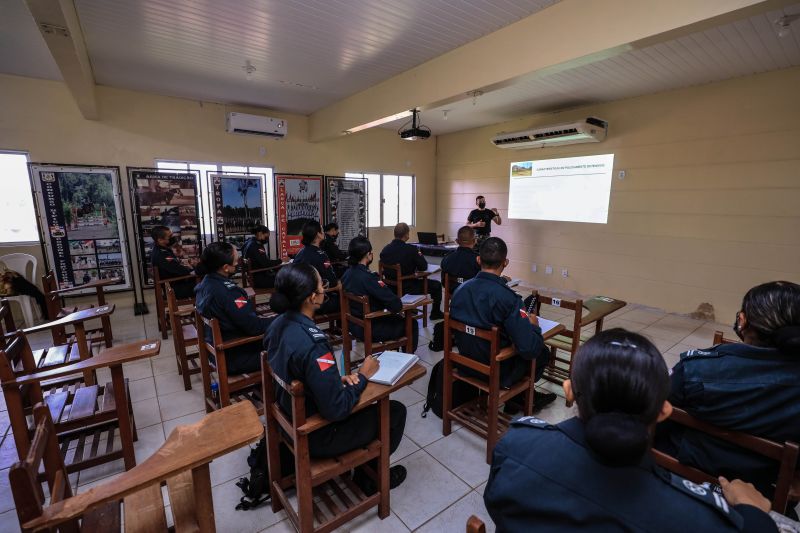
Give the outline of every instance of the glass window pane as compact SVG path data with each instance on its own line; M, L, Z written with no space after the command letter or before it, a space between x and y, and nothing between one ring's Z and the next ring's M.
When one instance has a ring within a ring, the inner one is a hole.
M247 167L245 166L227 165L223 165L222 167L222 171L225 172L246 173L247 171Z
M267 203L267 226L270 230L275 231L275 205L274 196L273 169L268 167L249 167L250 173L264 174L266 182L265 188L265 192Z
M0 242L6 243L23 242L39 242L39 237L33 203L27 166L28 158L26 153L0 153L0 181L3 185L3 193L0 199Z
M368 208L368 227L381 227L381 193L380 174L364 174L367 180Z
M207 178L207 172L218 172L218 164L189 163L189 169L199 171L200 177L200 206L202 213L202 230L203 234L208 236L212 234L212 225L211 227L212 217L208 214L211 212L209 190Z
M383 226L388 227L396 225L398 222L398 175L383 175Z
M411 225L415 225L414 216L414 199L413 176L399 176L399 214L400 220Z
M165 161L157 161L156 165L158 169L171 170L187 170L187 162Z

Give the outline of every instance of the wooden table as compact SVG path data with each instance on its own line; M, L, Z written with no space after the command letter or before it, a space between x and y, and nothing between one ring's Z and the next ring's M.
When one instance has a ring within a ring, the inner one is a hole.
M627 305L626 302L603 296L595 296L591 298L583 301L583 307L589 311L589 313L581 317L581 327L587 326L597 321L596 333L602 330L602 322L605 317Z

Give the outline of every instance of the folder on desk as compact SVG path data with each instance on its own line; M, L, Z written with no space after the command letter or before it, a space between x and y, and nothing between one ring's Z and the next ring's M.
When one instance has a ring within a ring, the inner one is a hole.
M401 301L404 306L412 305L421 302L427 298L427 295L421 294L407 294L401 297Z
M410 354L392 351L385 351L378 356L379 370L368 380L376 383L386 385L394 385L420 358L414 354Z

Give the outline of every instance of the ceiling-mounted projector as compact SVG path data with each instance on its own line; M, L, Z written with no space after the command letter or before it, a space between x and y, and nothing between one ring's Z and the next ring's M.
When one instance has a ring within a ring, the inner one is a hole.
M407 122L397 131L401 139L412 141L419 140L423 140L429 138L431 134L431 130L426 126L419 124L417 120L419 112L417 109L412 109L412 123L411 128L403 129L407 126L408 122Z

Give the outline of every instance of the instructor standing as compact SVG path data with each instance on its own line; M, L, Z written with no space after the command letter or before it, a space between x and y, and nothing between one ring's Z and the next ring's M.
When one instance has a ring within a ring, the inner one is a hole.
M477 250L484 241L491 236L491 227L492 221L501 226L502 222L499 212L496 208L487 209L484 196L480 195L476 197L476 205L479 206L468 214L467 225L475 230L476 236L476 240L475 249Z

